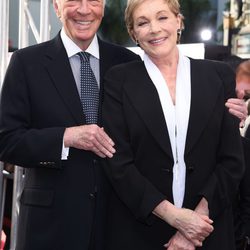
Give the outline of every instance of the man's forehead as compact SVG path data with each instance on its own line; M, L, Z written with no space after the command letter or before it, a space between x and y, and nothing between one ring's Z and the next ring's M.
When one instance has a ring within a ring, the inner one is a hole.
M56 2L62 2L60 3L64 2L71 1L69 0L53 0ZM97 0L101 2L105 5L106 4L106 0ZM94 1L92 0L83 0L85 1ZM74 0L76 1L80 1L81 3L82 0Z

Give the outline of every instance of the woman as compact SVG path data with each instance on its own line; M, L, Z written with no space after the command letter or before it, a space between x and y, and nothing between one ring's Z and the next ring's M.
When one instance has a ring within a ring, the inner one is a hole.
M231 203L243 172L242 151L237 120L230 115L224 104L226 100L234 95L234 76L228 67L223 64L207 61L189 59L181 54L176 45L182 26L182 19L178 0L128 0L125 18L129 33L145 52L144 61L126 64L113 68L106 77L103 111L104 127L115 143L116 152L112 159L104 160L104 168L113 186L114 192L111 197L107 225L107 250L134 250L183 249L192 250L196 248L228 250L234 249L233 222Z

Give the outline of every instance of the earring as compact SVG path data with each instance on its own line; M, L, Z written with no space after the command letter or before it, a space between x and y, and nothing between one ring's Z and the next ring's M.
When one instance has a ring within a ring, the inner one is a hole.
M136 46L140 47L140 45L137 39L135 40Z
M181 39L182 29L177 29L177 44L179 44Z

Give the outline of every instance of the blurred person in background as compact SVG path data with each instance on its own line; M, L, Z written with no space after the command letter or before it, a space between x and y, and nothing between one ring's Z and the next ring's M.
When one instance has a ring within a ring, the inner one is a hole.
M245 173L239 187L239 192L236 199L235 204L235 220L236 244L237 250L250 250L250 125L249 127L250 121L250 98L250 60L248 60L243 62L237 67L236 72L236 91L238 98L243 98L245 101L248 108L248 116L243 127L240 130L242 136L242 140L244 149L245 163L246 168Z

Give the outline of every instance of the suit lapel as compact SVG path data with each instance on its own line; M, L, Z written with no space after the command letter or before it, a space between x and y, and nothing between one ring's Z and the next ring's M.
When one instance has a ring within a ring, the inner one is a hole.
M139 65L138 69L136 69L136 75L131 76L131 79L129 80L125 90L127 92L128 96L133 104L135 108L141 117L152 135L158 143L163 151L170 157L173 158L172 153L170 141L166 124L162 108L159 99L157 91L154 85L148 75L144 66L143 61L135 65Z
M59 34L56 38L51 41L52 43L48 49L46 55L47 60L45 61L45 65L56 88L59 94L62 98L67 108L72 115L77 124L84 124L85 122L84 114L83 113L80 100L75 81L71 68L66 52L61 40Z
M128 81L130 83L125 85L125 90L132 103L148 128L150 132L165 153L173 159L169 136L162 108L159 99L157 91L148 74L145 69L143 62L141 62L136 70L137 74L132 76ZM204 130L215 107L216 102L220 85L217 77L213 74L208 75L207 72L209 69L198 61L191 59L191 102L190 113L185 150L185 156L189 153L195 145Z
M191 59L191 102L189 122L187 134L185 151L185 155L187 155L195 145L201 135L202 132L205 128L212 113L215 106L219 88L220 88L220 84L217 80L213 74L208 74L209 70L206 66L198 61ZM214 68L211 73L215 71Z

